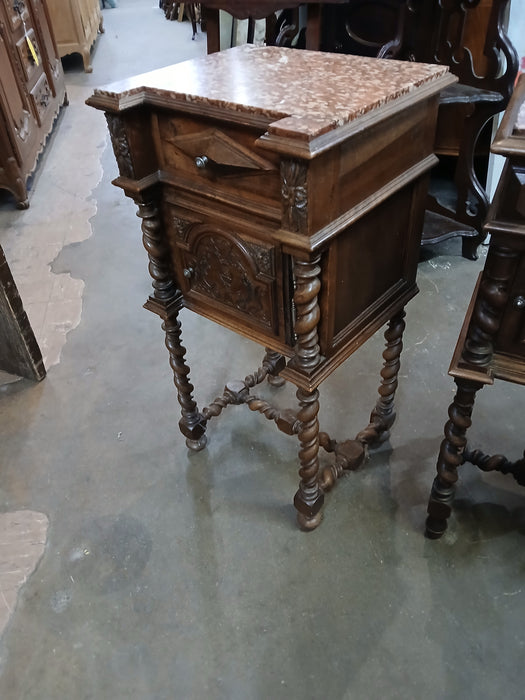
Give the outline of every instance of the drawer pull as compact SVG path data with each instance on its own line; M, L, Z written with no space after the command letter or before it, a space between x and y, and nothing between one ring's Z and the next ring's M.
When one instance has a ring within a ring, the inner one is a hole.
M183 271L183 274L186 279L190 279L192 276L194 272L194 269L191 267L187 268L186 267Z
M205 156L197 156L195 159L195 165L200 169L205 169L208 163L208 157L204 155Z
M523 295L519 295L514 298L513 302L513 306L518 309L522 309L525 308L525 298Z

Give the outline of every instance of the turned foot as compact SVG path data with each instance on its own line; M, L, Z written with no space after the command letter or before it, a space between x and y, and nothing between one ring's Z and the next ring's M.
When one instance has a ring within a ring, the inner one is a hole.
M270 385L276 388L280 388L281 387L286 383L285 379L279 376L268 375L267 380Z
M92 73L93 69L91 62L91 55L89 49L88 51L84 51L81 53L83 62L84 70L85 73Z
M467 259L474 261L478 259L478 248L481 242L481 238L479 235L472 237L462 237L462 256Z
M306 531L311 531L317 528L321 521L322 517L322 513L321 511L313 516L307 516L301 513L297 513L297 521L299 526L301 530Z
M196 452L200 451L206 447L207 443L207 437L204 433L200 438L196 439L192 439L188 438L186 440L186 446L191 450Z
M437 476L433 484L428 506L428 516L425 525L425 536L431 539L438 539L443 535L447 528L448 519L452 511L452 504L454 497L455 485L442 482Z

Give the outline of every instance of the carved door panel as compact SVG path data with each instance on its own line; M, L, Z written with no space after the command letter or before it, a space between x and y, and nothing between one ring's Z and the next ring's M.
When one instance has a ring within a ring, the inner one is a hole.
M55 40L51 32L51 23L49 18L47 4L36 3L32 6L35 17L36 28L42 49L46 54L47 59L44 63L44 69L48 75L48 81L54 96L59 95L59 100L63 99L61 94L64 92L63 83L64 82L61 62Z
M185 299L186 306L211 319L264 343L276 339L280 342L287 341L287 330L290 326L283 307L283 262L279 249L269 243L261 241L227 227L203 222L193 223L172 216L170 238L176 275Z
M257 147L256 141L266 130L236 125L220 125L219 129L215 124L183 115L160 114L157 118L158 137L162 147L159 152L160 167L178 188L193 189L201 195L238 207L270 219L280 220L280 182L278 157Z
M13 32L17 31L22 25L24 20L26 23L29 17L27 0L2 0L2 4L4 5L6 15L8 19L9 25L8 29Z
M0 97L1 107L8 129L8 133L12 134L12 147L17 161L21 165L27 153L31 150L36 122L35 117L29 101L29 93L25 88L27 84L26 69L21 62L19 53L13 44L6 40L3 30L0 34L0 60L1 70ZM3 26L1 14L0 22Z
M509 297L498 334L496 340L496 351L525 359L525 254L523 254L519 263L515 277L510 289Z

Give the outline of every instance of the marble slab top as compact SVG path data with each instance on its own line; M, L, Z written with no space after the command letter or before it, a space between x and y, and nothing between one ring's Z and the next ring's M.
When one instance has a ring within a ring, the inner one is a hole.
M148 73L96 90L90 104L99 107L97 98L103 97L121 111L139 101L148 102L153 96L174 104L182 102L193 107L201 105L204 113L209 106L268 118L268 132L307 141L346 124L385 104L433 83L436 93L456 78L447 76L448 66L443 66L275 47L244 45Z

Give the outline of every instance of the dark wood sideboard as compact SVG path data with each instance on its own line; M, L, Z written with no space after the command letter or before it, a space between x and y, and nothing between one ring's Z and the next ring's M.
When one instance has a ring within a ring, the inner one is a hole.
M451 406L437 465L437 474L433 485L428 508L427 535L436 539L444 533L451 510L459 467L465 462L471 462L484 471L499 471L505 474L512 474L519 484L525 486L525 455L513 463L502 455L488 455L467 445L466 432L471 425L475 396L480 389L498 379L525 385L525 75L522 75L517 85L492 146L493 152L507 158L484 228L490 235L489 249L485 265L471 300L449 370L458 388Z
M46 0L0 0L0 188L9 190L14 196L18 208L28 208L27 181L34 169L61 106L65 99L65 86L62 66L51 28Z
M386 439L395 416L393 405L404 329L404 306L417 293L416 274L429 171L435 162L433 146L440 91L455 80L446 67L246 45L173 66L95 91L87 104L105 110L120 175L114 182L137 203L154 291L145 306L162 318L182 415L179 425L191 450L205 447L207 424L229 405L245 404L299 439L299 487L294 500L301 528L312 529L319 525L324 494L343 471L360 465L366 448ZM220 396L200 411L196 404L181 336L180 310L183 306L266 347L261 367L243 380L229 382ZM386 346L378 399L368 426L353 440L338 442L319 430L319 386L339 365L386 323ZM281 411L251 390L267 378L275 385L287 380L297 387L298 408ZM319 447L336 454L332 464L320 470Z

